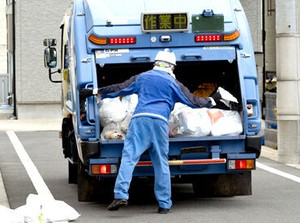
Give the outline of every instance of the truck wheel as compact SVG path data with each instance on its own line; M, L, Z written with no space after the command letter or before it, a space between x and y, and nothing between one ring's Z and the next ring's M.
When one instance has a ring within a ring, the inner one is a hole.
M70 162L68 162L68 183L71 184L77 184L78 180L78 166L77 164L73 164Z
M89 201L93 201L95 197L93 196L94 194L96 183L96 179L95 179L87 174L83 165L80 160L78 163L78 201L84 201L82 202Z
M197 176L197 179L193 181L193 190L195 195L201 197L228 197L242 195L251 195L252 193L251 177L251 173L252 172L248 171L243 173L229 174L223 174L209 175Z
M78 160L79 162L77 147L75 140L74 132L71 132L69 136L69 145L71 153L71 158L73 162L68 161L68 181L70 184L74 184L78 183Z

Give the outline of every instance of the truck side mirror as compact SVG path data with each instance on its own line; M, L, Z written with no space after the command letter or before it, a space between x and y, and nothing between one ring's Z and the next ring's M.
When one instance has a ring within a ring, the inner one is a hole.
M57 52L55 47L49 46L46 49L45 47L44 54L44 64L46 68L55 68L57 65Z
M60 83L63 81L59 80L53 80L52 78L52 74L61 72L60 68L56 71L52 72L51 69L56 67L57 65L57 51L55 47L57 44L57 40L55 39L44 39L43 44L43 45L47 47L44 50L44 66L49 69L49 73L48 71L49 76L49 80L54 83Z

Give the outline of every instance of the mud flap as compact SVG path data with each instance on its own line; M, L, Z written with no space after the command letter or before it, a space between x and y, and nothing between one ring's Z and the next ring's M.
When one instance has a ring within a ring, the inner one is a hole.
M252 195L251 171L246 171L248 172L230 174L226 174L206 175L198 176L193 182L193 189L196 196L203 197L229 197L241 195Z
M85 171L84 165L83 165L81 161L79 161L78 166L78 201L84 201L82 202L90 201L94 201L94 195L95 191L96 181L93 177L89 176Z

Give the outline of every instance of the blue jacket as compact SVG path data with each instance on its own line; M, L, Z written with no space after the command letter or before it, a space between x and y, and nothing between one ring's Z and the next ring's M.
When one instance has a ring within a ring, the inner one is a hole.
M199 98L190 93L190 91L181 83L163 71L153 69L134 76L122 83L99 88L98 93L102 94L102 98L110 98L128 95L136 93L138 96L138 103L133 114L133 117L140 116L156 117L166 121L167 122L176 102L180 102L193 108L200 107L212 107L212 103L210 98Z

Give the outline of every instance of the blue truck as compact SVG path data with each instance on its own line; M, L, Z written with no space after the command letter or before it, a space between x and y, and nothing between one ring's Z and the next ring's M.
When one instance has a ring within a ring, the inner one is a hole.
M79 91L84 88L96 89L108 85L122 82L135 75L152 68L156 53L166 48L171 49L177 57L176 78L193 92L203 83L212 83L227 90L237 99L238 103L230 104L230 108L239 114L242 126L242 132L238 134L212 135L197 137L182 136L169 138L169 164L173 183L191 183L196 196L231 196L252 194L252 178L251 173L255 168L261 149L261 120L257 73L250 31L245 13L239 0L192 0L185 2L174 0L75 0L66 12L61 25L60 61L57 61L56 39L44 39L44 62L49 71L49 79L62 85L62 126L61 133L63 153L69 164L69 183L76 183L78 187L78 201L91 201L97 192L102 191L114 182L120 163L123 144L123 140L107 140L100 137L103 128L99 110L99 98L95 95L82 100L79 95ZM149 155L145 153L135 168L134 179L153 179L154 174ZM60 73L61 80L54 80L53 73ZM59 64L60 68L53 71Z

